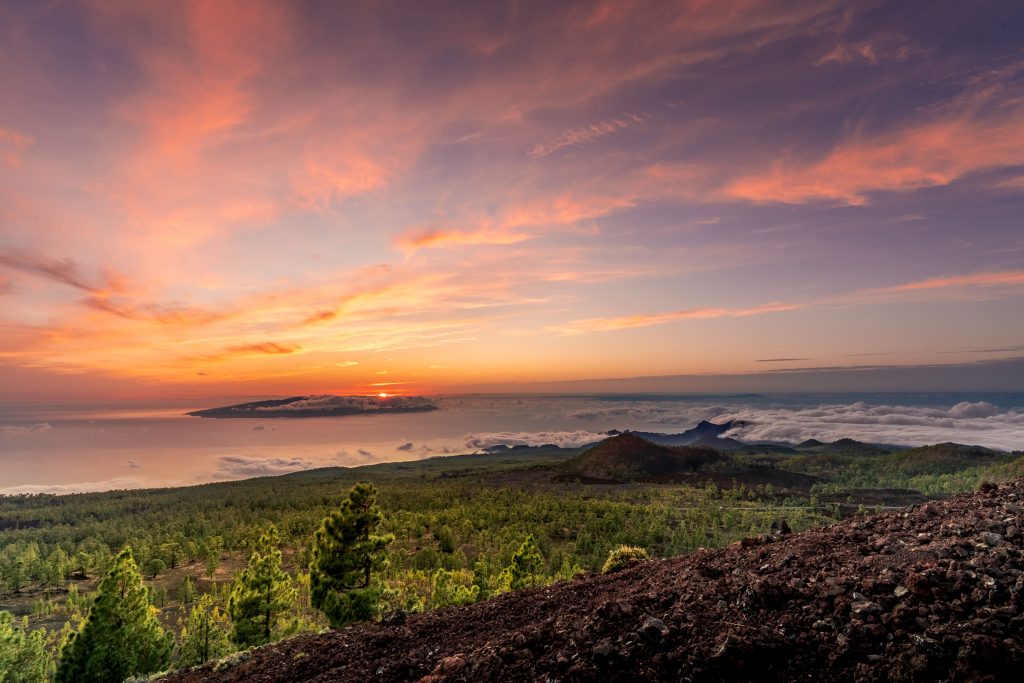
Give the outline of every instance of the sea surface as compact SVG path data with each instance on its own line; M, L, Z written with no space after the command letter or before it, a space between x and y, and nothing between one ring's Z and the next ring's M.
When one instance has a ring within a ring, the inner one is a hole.
M350 466L472 452L497 444L556 444L569 447L591 443L613 428L675 433L692 427L701 420L741 420L748 424L729 434L739 439L792 442L815 438L825 441L846 437L878 443L910 445L953 441L1009 450L1024 450L1024 394L807 394L555 396L505 395L437 396L437 412L314 418L214 419L186 416L188 411L242 401L168 401L146 405L41 403L0 405L0 493L66 492L181 485L276 474L325 466Z

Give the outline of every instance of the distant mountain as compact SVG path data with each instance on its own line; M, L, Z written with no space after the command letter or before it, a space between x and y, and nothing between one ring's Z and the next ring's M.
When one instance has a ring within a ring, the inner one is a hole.
M187 415L208 418L254 418L258 419L281 418L331 417L352 415L421 412L437 410L437 405L427 398L414 396L353 396L313 395L258 401L189 412Z
M744 451L752 447L752 446L736 439L725 437L706 435L690 443L691 446L702 446L727 451Z
M636 431L628 432L648 441L666 446L681 446L692 445L708 437L715 438L734 428L743 426L747 423L736 421L731 421L720 424L713 423L709 421L702 421L693 428L681 433L670 434Z
M1013 460L1015 455L982 447L947 442L938 444L919 447L890 454L886 462L888 466L910 476L916 476L922 474L938 474L951 473L974 467L996 464Z
M830 443L822 442L816 439L809 439L795 446L800 451L825 452L835 455L850 456L877 456L889 454L892 450L880 446L859 441L849 438L843 438Z
M729 460L725 456L711 448L703 447L669 447L649 441L633 433L623 433L605 440L590 448L569 462L577 472L588 477L615 480L660 481L671 480L682 474L696 472L705 466Z

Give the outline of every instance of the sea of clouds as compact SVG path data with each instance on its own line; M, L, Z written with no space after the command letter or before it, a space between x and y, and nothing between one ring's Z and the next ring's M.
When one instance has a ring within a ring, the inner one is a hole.
M649 401L604 401L583 406L568 406L561 412L567 421L593 423L593 429L548 430L533 432L482 432L465 435L466 448L481 449L496 445L530 445L555 444L565 447L577 447L601 440L609 429L624 429L681 432L704 420L720 423L735 421L744 423L725 434L739 440L796 443L812 438L827 441L849 438L876 443L913 446L951 441L1006 450L1024 450L1024 408L1002 409L986 401L962 401L946 406L928 406L872 404L862 401L808 405L762 405L737 403L732 405L653 400Z
M604 434L581 430L569 431L513 432L487 432L470 434L465 437L465 444L468 449L473 450L483 449L497 445L518 446L516 445L537 446L553 444L565 448L573 448L600 441L608 436Z
M729 431L726 435L748 441L777 441L797 443L809 438L830 441L846 437L868 442L911 445L921 445L950 441L1010 450L1024 450L1024 413L1013 409L1003 411L986 401L956 403L948 408L894 405L872 405L862 402L801 408L750 408L733 410L722 414L721 420L738 420L750 423Z

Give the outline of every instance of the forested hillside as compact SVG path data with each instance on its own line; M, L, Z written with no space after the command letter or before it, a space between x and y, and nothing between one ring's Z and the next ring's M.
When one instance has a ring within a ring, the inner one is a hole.
M921 474L930 452L925 449L883 456L825 452L820 446L800 455L726 454L707 459L705 473L698 462L683 483L624 482L584 483L575 475L578 451L553 448L520 453L461 456L349 469L324 469L285 476L173 489L121 491L58 496L42 495L0 497L0 610L11 612L2 622L7 661L31 662L20 669L53 676L63 642L85 624L102 579L115 571L130 577L137 571L153 616L172 641L161 667L196 664L257 643L326 628L332 621L316 598L310 567L317 552L313 534L361 480L373 482L380 513L379 533L387 537L365 587L373 598L355 613L369 619L398 610L416 612L472 602L522 587L543 585L600 570L613 548L634 545L654 557L671 557L765 532L780 518L797 531L831 522L869 496L863 487L917 484L930 493L971 488L985 478L1004 479L1021 472L1021 458L1006 454L962 452L944 445L931 454L941 460L934 475ZM279 594L272 614L264 619L265 636L254 640L238 631L240 582L264 571ZM769 484L803 472L815 473L790 489ZM212 636L216 647L195 648L197 628ZM648 442L632 437L632 449ZM14 667L8 680L22 680Z

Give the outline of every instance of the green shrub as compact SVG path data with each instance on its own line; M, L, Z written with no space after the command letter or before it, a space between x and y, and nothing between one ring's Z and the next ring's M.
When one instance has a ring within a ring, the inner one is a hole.
M602 573L611 573L624 570L650 558L647 551L643 548L626 545L621 545L609 552L608 557L602 568Z

